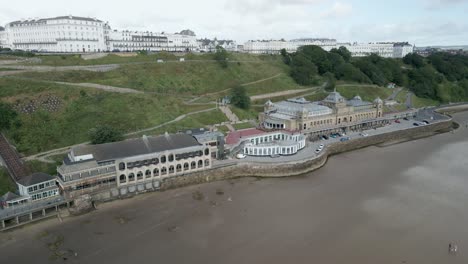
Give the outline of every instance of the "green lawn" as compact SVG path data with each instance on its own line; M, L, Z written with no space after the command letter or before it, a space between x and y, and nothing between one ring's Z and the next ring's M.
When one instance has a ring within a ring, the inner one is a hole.
M361 96L361 97L364 101L368 101L372 102L373 101L378 97L379 97L383 100L390 96L392 94L392 90L384 87L374 86L363 86L357 85L347 86L343 86L337 85L337 91L343 96L348 99L350 99L357 95Z
M412 103L414 108L419 108L429 106L436 106L440 104L439 102L431 99L416 97L418 96L413 95L412 98Z
M220 126L217 127L218 131L219 131L225 134L226 135L230 130L224 125Z
M237 107L233 106L230 107L232 111L239 119L240 120L256 120L258 117L259 111L263 111L263 108L257 107L252 107L248 110L241 109Z
M250 128L256 127L254 126L249 122L245 122L247 123L243 123L233 124L233 127L237 130L245 129Z

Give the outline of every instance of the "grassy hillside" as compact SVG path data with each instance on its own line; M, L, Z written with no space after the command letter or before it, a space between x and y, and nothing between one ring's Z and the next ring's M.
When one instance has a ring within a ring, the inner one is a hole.
M118 69L107 72L74 71L58 72L37 72L18 75L18 77L25 77L35 79L55 81L96 83L114 86L131 88L147 92L170 94L198 95L216 92L230 88L236 85L258 81L267 78L266 82L254 83L248 86L248 92L252 95L290 89L295 89L299 87L288 75L288 68L277 58L276 60L261 61L230 63L227 69L221 68L218 63L210 61L176 62L160 64L152 63L123 65ZM268 79L277 75L277 78Z
M15 126L6 134L13 140L20 151L29 154L83 142L88 140L87 131L99 124L108 124L120 129L125 132L129 132L157 125L173 119L182 114L203 109L212 108L212 105L199 105L193 106L185 105L182 100L174 96L164 96L137 94L120 94L103 92L92 89L85 89L47 83L7 78L0 78L0 98L13 104L18 104L22 107L30 105L32 100L38 109L31 114L20 113L21 126ZM49 111L43 107L44 103L49 98L57 98L60 103L56 111Z
M350 99L357 95L359 95L363 100L373 102L378 96L383 100L387 98L392 94L393 90L384 87L380 87L375 85L361 85L355 84L357 85L337 85L337 90L340 94L346 98Z

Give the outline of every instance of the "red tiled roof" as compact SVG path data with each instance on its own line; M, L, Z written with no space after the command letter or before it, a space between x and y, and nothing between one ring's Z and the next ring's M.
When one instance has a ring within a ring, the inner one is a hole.
M257 135L264 134L268 133L267 132L253 128L252 129L248 129L240 130L233 132L231 132L227 135L226 140L226 144L231 145L235 144L239 142L241 138Z

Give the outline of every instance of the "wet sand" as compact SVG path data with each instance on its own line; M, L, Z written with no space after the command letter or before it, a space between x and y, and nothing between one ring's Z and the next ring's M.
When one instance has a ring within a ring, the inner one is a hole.
M384 147L372 147L332 157L324 168L300 177L273 179L248 178L189 187L165 192L141 195L131 199L99 205L98 210L84 216L67 218L61 223L56 219L25 227L14 232L0 234L0 263L237 263L438 263L468 263L468 130L463 126L456 132L443 134L410 142ZM451 241L458 245L458 255L448 255L448 245ZM468 113L460 113L455 117L468 123ZM63 255L67 260L56 256Z

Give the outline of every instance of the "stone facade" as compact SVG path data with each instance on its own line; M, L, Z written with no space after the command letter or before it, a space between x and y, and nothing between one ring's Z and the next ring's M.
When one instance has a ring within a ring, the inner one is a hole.
M264 112L259 115L259 120L266 129L283 129L295 131L313 130L335 126L342 126L374 119L383 118L383 102L379 97L372 103L363 101L358 95L351 100L347 100L336 91L331 93L322 102L311 102L307 101L303 98L289 99L289 100L276 103L269 101L265 104Z

